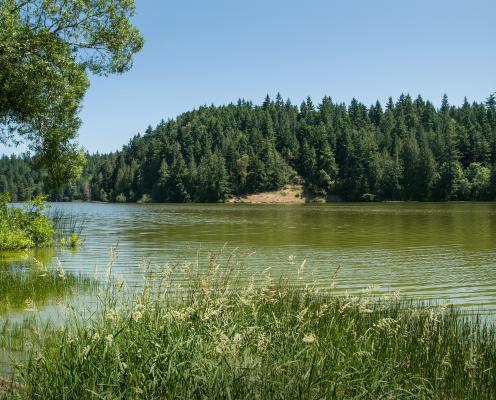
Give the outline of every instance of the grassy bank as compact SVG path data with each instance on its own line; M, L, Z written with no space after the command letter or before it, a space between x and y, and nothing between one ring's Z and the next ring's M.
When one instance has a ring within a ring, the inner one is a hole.
M37 197L27 203L23 209L7 206L10 199L9 194L0 194L0 251L21 249L46 246L52 244L55 231L54 225L50 218L43 213L45 206L44 197Z
M188 273L188 288L177 287L174 282L179 272L168 267L149 275L142 291L131 295L120 286L111 284L100 292L98 309L86 320L75 312L64 327L46 326L42 329L33 329L26 340L34 344L27 362L18 366L16 384L3 395L8 399L108 399L237 398L290 399L295 398L366 399L494 399L496 352L495 329L475 319L464 319L456 308L432 307L393 298L372 301L332 296L332 292L294 286L287 281L267 279L262 286L245 285L241 291L230 270L222 269L213 258L207 270L193 273L189 264L181 270L181 280Z

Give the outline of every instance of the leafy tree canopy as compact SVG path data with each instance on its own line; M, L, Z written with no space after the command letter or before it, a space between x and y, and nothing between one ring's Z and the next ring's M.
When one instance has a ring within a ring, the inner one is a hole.
M84 157L75 140L80 123L78 115L83 97L89 85L88 72L100 75L125 72L131 67L133 54L143 47L143 39L138 30L129 22L135 11L134 0L0 0L0 142L6 144L17 144L22 141L26 141L35 154L34 162L47 170L49 182L52 186L58 186L79 176L84 164Z

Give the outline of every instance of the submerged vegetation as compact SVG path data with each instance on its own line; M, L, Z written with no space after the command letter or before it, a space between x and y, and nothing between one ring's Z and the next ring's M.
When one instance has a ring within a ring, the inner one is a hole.
M23 330L23 340L33 344L26 361L17 365L16 380L5 395L6 399L74 399L241 398L321 398L416 399L420 398L491 399L495 388L496 339L494 327L485 325L477 319L466 319L453 307L434 307L399 299L395 296L375 300L333 296L331 288L302 287L285 280L274 280L268 275L258 276L242 289L232 268L221 267L219 259L211 257L206 267L187 264L178 269L167 266L160 270L147 268L144 288L130 295L120 284L111 283L101 289L98 306L89 319L73 312L63 327L47 325L40 329Z
M9 207L7 203L11 200L9 194L0 194L0 250L13 250L36 247L42 247L52 244L55 231L54 224L47 215L43 212L45 208L44 197L38 196L29 201L23 209L14 207Z
M483 102L465 102L460 106L450 105L445 95L439 109L430 101L402 94L395 103L390 97L385 107L378 102L368 107L354 99L349 105L334 102L327 96L316 106L309 98L298 107L278 95L274 101L268 97L261 106L245 101L218 107L206 106L182 114L173 120L164 121L154 128L148 128L143 136L137 135L117 153L90 155L80 181L53 191L43 181L43 171L32 170L30 158L13 156L0 158L0 190L8 191L17 200L29 199L34 193L48 193L52 199L128 202L183 202L192 201L209 202L224 201L227 197L279 190L287 184L303 183L306 194L323 198L340 198L352 201L403 200L493 200L496 196L496 98L493 93Z

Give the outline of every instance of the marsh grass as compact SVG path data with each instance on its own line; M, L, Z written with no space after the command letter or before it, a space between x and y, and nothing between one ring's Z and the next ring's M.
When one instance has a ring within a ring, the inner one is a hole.
M4 396L8 399L234 399L243 398L288 399L494 399L496 351L495 328L475 318L467 319L454 307L436 307L397 298L365 299L332 296L332 281L327 292L264 274L264 283L250 279L240 288L239 274L229 265L220 265L218 257L210 257L205 267L196 262L164 267L158 271L147 264L143 264L144 284L141 290L132 292L111 279L100 289L97 307L88 319L75 311L63 327L46 325L41 329L23 330L30 335L22 338L34 344L25 363L17 365L17 385L9 389ZM107 278L111 275L111 262L106 269Z
M78 247L83 243L83 232L86 226L86 218L80 214L67 212L60 209L55 209L50 211L49 216L55 227L55 240L63 247L72 247L70 248Z
M77 292L86 291L95 286L91 278L71 273L67 273L59 262L55 268L48 268L46 265L34 258L25 261L24 267L15 266L0 268L0 316L5 315L13 311L30 311L35 312L40 308L46 305L52 300L61 300Z

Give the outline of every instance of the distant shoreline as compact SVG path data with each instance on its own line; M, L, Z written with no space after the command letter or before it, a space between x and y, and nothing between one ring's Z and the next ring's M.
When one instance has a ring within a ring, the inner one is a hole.
M147 202L120 202L116 201L112 202L107 202L95 200L91 200L87 201L78 199L67 201L52 202L55 203L81 203L104 204L255 204L278 205L328 204L345 203L365 204L376 203L469 203L473 202L482 203L494 203L496 200L447 200L429 201L407 200L389 200L349 201L338 195L330 195L326 198L322 196L314 196L307 193L302 185L291 185L287 184L281 190L232 196L224 202L198 202L194 201L182 203L172 202L157 202L153 201ZM14 202L17 203L25 203L23 202Z

